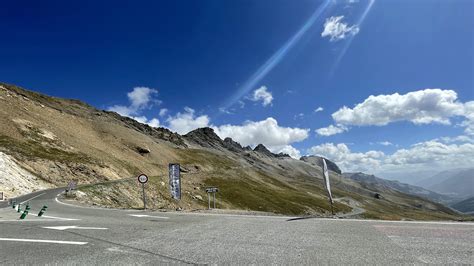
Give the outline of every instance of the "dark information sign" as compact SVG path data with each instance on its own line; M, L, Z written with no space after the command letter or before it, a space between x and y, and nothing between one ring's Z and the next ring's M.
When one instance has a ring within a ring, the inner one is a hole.
M169 164L169 181L171 194L172 198L177 199L181 199L181 188L180 169L180 165L178 164Z

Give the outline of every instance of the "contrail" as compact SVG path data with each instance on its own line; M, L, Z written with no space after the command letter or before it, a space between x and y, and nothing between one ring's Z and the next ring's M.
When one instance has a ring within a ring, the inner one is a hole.
M314 13L311 16L295 34L274 54L245 82L229 100L224 106L225 110L234 104L246 94L276 66L285 56L291 49L302 37L313 25L321 15L333 1L331 0L326 0L322 5L318 7Z
M351 44L355 36L354 35L349 37L349 38L343 47L341 51L337 57L330 71L329 75L330 79L332 77L340 62L344 56ZM369 0L369 2L363 13L362 13L357 22L356 25L359 26L362 24L369 12L375 2L375 0Z

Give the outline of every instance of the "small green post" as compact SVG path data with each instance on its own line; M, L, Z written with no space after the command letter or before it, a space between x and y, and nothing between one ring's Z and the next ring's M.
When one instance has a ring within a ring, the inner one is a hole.
M13 201L12 204L12 208L15 209L16 205L16 201Z
M21 211L21 203L19 203L18 206L17 212L20 213Z
M29 211L25 210L20 217L20 219L25 219L28 213L28 212Z
M38 217L41 217L44 213L46 211L47 207L48 206L44 205L38 214Z

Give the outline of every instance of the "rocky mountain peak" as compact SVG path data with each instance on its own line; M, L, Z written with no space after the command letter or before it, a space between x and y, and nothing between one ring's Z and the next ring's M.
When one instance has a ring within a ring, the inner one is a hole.
M212 128L206 127L204 128L199 128L194 130L190 132L183 136L188 140L191 141L203 147L216 148L222 147L225 145L224 144L221 138L216 134Z
M232 139L233 138L228 137L226 138L225 138L223 142L225 147L229 150L235 152L239 152L244 151L244 148L237 142Z
M275 157L275 155L270 151L262 144L258 144L254 149L254 151L265 155L269 157Z

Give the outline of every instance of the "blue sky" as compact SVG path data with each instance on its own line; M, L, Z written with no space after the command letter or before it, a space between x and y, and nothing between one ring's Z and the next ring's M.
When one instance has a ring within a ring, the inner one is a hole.
M101 109L114 110L155 126L163 126L182 133L199 126L212 126L221 137L230 136L246 145L266 144L275 152L283 151L294 155L321 154L337 162L347 171L363 171L388 175L399 172L474 166L474 30L474 1L381 1L359 0L324 1L320 0L294 1L258 0L208 1L94 1L28 1L3 3L0 29L4 37L0 44L0 80L54 96L80 99Z

